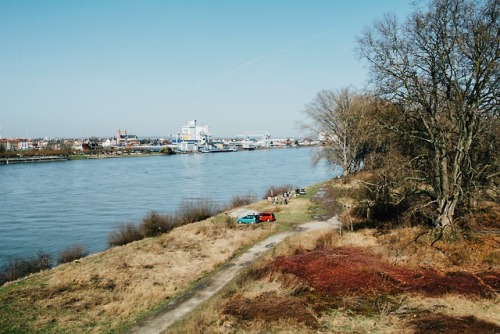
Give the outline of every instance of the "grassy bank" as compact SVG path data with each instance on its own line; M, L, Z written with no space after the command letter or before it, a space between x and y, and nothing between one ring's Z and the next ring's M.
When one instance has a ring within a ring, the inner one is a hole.
M321 215L336 211L344 220L344 232L327 230L298 235L287 239L236 279L208 303L170 328L168 333L444 333L500 333L500 256L498 235L473 232L451 234L437 241L434 232L426 227L412 226L394 226L390 228L383 224L369 224L356 214L357 200L350 196L356 193L356 182L344 182L336 180L320 188L323 198L313 197L310 212Z
M308 199L296 198L287 205L278 206L264 201L246 206L255 211L275 211L279 222L253 225L239 225L226 212L203 221L176 228L166 234L111 248L103 252L35 274L29 277L9 283L0 288L0 333L113 333L122 332L130 325L155 312L207 274L233 257L244 248L269 235L287 227L307 216L301 213L307 209Z
M307 189L307 195L292 199L288 205L277 205L265 201L245 206L254 211L275 211L277 222L252 225L237 225L227 212L203 221L173 229L170 233L130 243L10 283L0 288L0 333L123 333L130 326L164 308L166 304L188 290L196 282L254 243L271 234L316 217L339 216L344 224L342 231L326 230L299 234L279 244L209 301L168 330L172 333L247 333L270 332L303 333L425 333L458 332L495 333L500 331L500 283L498 235L468 232L451 234L437 241L433 231L421 226L373 224L363 219L364 212L358 209L357 181L334 180Z

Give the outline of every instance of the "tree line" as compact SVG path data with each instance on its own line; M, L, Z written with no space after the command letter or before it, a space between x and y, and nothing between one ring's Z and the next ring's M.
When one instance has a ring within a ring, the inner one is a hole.
M478 1L462 0L430 0L416 5L413 12L402 23L393 15L387 15L366 28L358 39L356 53L368 66L370 77L369 89L361 91L352 87L320 91L304 109L310 123L303 124L304 128L320 134L323 145L314 161L324 159L343 168L345 176L363 170L374 171L377 178L366 185L374 195L375 202L385 205L405 205L405 211L425 218L427 222L442 228L452 227L459 217L474 209L478 202L486 200L498 203L499 170L500 162L498 149L500 136L499 111L499 47L500 43L499 0Z

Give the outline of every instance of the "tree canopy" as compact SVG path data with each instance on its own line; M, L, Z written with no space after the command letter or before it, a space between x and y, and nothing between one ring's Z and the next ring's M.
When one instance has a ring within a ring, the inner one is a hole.
M499 149L500 139L499 102L500 0L430 0L417 3L412 14L401 23L394 15L387 15L366 28L358 39L357 54L368 64L371 92L362 94L350 88L322 91L304 108L312 123L305 127L322 135L323 145L315 160L324 159L343 168L345 175L367 168L377 169L380 180L374 188L375 197L393 205L406 201L407 206L419 207L434 224L443 227L451 226L456 216L472 206L483 195L498 202L500 167Z
M355 92L350 88L343 88L336 91L326 90L320 91L316 96L313 101L306 105L305 112L312 122L303 126L311 131L321 135L322 148L315 157L315 163L324 158L330 163L342 166L344 175L348 175L360 169L369 150L369 130L370 126L366 123L369 118L365 117L369 111L371 101L370 97Z
M412 152L412 166L430 186L428 193L432 203L436 206L436 221L443 227L453 222L456 210L472 192L478 181L487 179L498 173L497 168L477 152L484 151L484 140L492 130L491 126L498 123L499 48L500 44L499 1L431 0L426 9L417 8L411 16L401 25L394 16L388 15L365 30L358 42L358 52L361 58L367 61L376 95L397 105L403 122L391 124L392 130L409 136L418 146L418 151Z

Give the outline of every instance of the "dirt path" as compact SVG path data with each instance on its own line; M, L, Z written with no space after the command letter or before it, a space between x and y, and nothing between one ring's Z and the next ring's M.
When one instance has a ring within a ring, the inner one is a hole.
M216 294L221 289L240 273L244 268L257 259L265 252L273 247L282 241L287 237L298 233L316 230L338 228L339 222L335 217L326 221L315 221L306 223L299 225L293 230L275 234L256 244L239 256L229 262L221 268L200 281L195 287L170 303L167 306L163 311L144 322L132 328L129 333L154 334L164 332L168 327Z

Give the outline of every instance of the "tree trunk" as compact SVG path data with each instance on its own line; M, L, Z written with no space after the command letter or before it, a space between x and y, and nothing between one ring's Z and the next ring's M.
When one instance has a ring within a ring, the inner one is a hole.
M441 227L447 227L452 225L456 207L458 203L458 198L454 197L455 198L445 198L441 200L441 204L439 210L439 215L437 221L438 225Z

